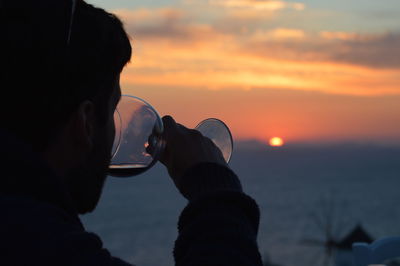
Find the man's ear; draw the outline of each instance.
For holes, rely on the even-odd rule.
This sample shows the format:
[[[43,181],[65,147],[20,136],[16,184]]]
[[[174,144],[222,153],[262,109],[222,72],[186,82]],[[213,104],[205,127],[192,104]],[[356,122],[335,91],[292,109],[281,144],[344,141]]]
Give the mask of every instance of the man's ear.
[[[92,101],[86,100],[80,104],[77,110],[74,114],[73,123],[73,133],[75,137],[76,144],[82,148],[82,150],[88,150],[92,149],[93,143],[94,133],[96,120],[95,111],[95,107]]]

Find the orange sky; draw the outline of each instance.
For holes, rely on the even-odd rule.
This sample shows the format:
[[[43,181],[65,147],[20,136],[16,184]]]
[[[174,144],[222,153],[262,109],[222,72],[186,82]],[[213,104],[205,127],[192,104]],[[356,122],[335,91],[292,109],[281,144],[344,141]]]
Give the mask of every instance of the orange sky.
[[[272,136],[281,136],[286,142],[303,141],[349,141],[400,142],[400,28],[391,28],[383,25],[378,29],[367,26],[354,30],[356,23],[336,28],[329,25],[329,19],[342,17],[339,11],[315,9],[307,3],[278,1],[186,1],[171,6],[159,6],[130,8],[114,8],[115,12],[122,18],[132,38],[133,52],[132,62],[124,71],[122,77],[123,93],[136,95],[147,100],[162,114],[172,114],[179,122],[192,127],[203,118],[216,117],[226,121],[236,139],[254,138],[265,141]]]

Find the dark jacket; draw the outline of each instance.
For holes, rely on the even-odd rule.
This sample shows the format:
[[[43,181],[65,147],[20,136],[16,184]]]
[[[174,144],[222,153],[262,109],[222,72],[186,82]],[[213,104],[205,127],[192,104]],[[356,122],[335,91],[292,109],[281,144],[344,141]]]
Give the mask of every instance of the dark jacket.
[[[113,256],[103,247],[100,238],[95,234],[86,232],[72,204],[68,194],[57,177],[29,147],[4,132],[0,132],[2,145],[0,187],[0,265],[131,265]],[[230,265],[262,265],[256,242],[259,214],[256,202],[241,192],[240,184],[234,173],[227,168],[212,164],[202,164],[191,169],[187,174],[193,182],[185,186],[190,199],[188,206],[183,211],[179,220],[179,235],[173,252],[177,265]]]

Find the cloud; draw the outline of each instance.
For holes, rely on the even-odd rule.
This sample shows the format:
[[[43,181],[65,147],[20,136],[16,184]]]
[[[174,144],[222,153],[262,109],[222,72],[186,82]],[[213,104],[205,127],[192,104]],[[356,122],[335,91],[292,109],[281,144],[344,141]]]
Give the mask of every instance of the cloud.
[[[163,87],[172,87],[184,89],[231,90],[241,90],[246,91],[254,89],[286,89],[308,91],[318,91],[331,94],[369,95],[392,94],[400,94],[400,89],[398,85],[399,70],[381,69],[375,69],[333,61],[297,60],[282,59],[282,51],[270,49],[270,57],[256,55],[237,50],[231,43],[224,46],[211,43],[199,45],[190,45],[178,47],[172,43],[156,42],[147,42],[146,47],[133,61],[130,68],[125,71],[124,82],[138,87],[152,86]],[[280,58],[273,58],[277,53]]]
[[[400,68],[400,32],[395,33],[389,33],[373,36],[366,38],[356,38],[345,40],[340,44],[343,48],[332,52],[330,59],[355,64],[363,65],[376,68]]]
[[[215,6],[220,6],[228,8],[250,8],[260,10],[267,10],[274,11],[284,9],[292,9],[296,10],[301,11],[305,9],[305,4],[296,2],[290,2],[270,0],[209,0],[209,4]]]
[[[189,43],[200,43],[202,40],[207,41],[209,40],[220,41],[228,36],[224,34],[216,31],[212,25],[204,23],[198,23],[193,20],[190,13],[182,9],[168,8],[160,8],[156,9],[141,9],[132,11],[130,10],[116,10],[114,11],[124,22],[126,29],[135,42],[138,41],[146,41],[150,40],[155,41],[162,41],[173,42],[180,46]]]
[[[357,33],[339,32],[321,31],[319,34],[322,38],[330,40],[345,40],[343,41],[350,40],[355,40],[361,37]]]
[[[243,51],[249,51],[260,56],[264,57],[288,60],[323,62],[332,62],[344,63],[374,68],[400,68],[400,33],[368,34],[363,35],[354,33],[342,32],[334,32],[322,31],[316,36],[309,35],[307,38],[302,32],[290,31],[276,31],[282,33],[282,37],[286,35],[299,38],[257,38],[257,33],[242,46]],[[294,39],[301,40],[300,42],[295,42]]]
[[[256,41],[277,40],[284,40],[289,39],[293,40],[297,39],[301,39],[305,38],[306,35],[304,31],[299,29],[278,28],[271,30],[267,31],[261,30],[256,30],[252,37],[252,39]]]
[[[145,38],[154,37],[161,38],[165,37],[174,38],[185,38],[188,33],[185,27],[182,27],[183,22],[183,18],[185,14],[184,10],[170,8],[144,9],[136,10],[115,10],[114,12],[124,21],[126,29],[133,38]]]
[[[331,31],[311,32],[300,28],[280,27],[248,27],[245,23],[242,27],[221,27],[221,21],[203,20],[189,10],[173,8],[162,8],[160,9],[120,10],[116,12],[122,17],[129,32],[133,37],[133,46],[134,54],[131,65],[126,70],[123,79],[125,83],[139,87],[149,86],[217,90],[231,90],[236,89],[248,91],[254,89],[285,89],[309,91],[317,91],[333,94],[375,95],[380,94],[400,94],[398,83],[400,74],[399,46],[399,34],[393,33],[377,34],[373,35]]]
[[[232,18],[199,23],[200,19],[188,10],[173,8],[159,8],[157,9],[119,10],[115,11],[125,22],[127,28],[134,41],[152,40],[169,42],[181,47],[188,45],[193,47],[226,46],[228,42],[230,47],[237,47],[240,52],[253,54],[261,57],[278,60],[322,62],[336,62],[364,66],[374,68],[400,68],[400,32],[376,34],[362,34],[354,32],[336,31],[321,31],[316,34],[304,30],[300,28],[287,28],[283,27],[271,28],[265,28],[257,21],[246,24],[241,20],[237,23],[229,23]],[[223,2],[231,5],[247,4],[260,1],[247,1],[241,0],[237,2]],[[263,3],[271,3],[271,1],[261,1]]]
[[[154,24],[158,24],[162,22],[172,23],[177,22],[183,18],[187,14],[184,10],[176,8],[163,7],[165,8],[156,8],[152,9],[144,8],[134,10],[126,9],[117,9],[112,12],[116,14],[127,24],[147,24],[151,23]]]

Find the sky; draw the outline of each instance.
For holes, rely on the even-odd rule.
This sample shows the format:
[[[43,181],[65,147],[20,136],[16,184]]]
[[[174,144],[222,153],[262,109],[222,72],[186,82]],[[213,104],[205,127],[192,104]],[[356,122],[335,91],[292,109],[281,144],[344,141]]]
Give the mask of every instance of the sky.
[[[176,0],[172,1],[90,0],[88,2],[117,14],[122,20],[131,38],[133,54],[130,64],[122,71],[121,82],[123,93],[138,96],[151,103],[161,115],[170,114],[179,122],[189,127],[195,127],[203,118],[216,117],[226,122],[236,140],[254,139],[267,143],[269,138],[276,136],[283,138],[285,142],[314,142],[349,141],[400,144],[400,15],[400,0],[315,0],[293,1],[265,0]]]

